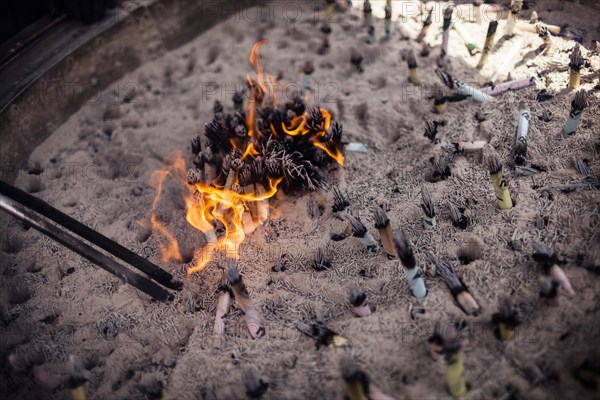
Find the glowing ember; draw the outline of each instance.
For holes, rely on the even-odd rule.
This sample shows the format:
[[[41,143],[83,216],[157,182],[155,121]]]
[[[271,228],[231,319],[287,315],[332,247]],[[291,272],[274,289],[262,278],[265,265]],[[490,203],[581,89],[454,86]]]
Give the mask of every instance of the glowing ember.
[[[342,125],[334,121],[327,110],[317,107],[307,108],[303,99],[297,96],[283,106],[276,106],[276,90],[268,90],[265,81],[274,82],[272,77],[263,73],[259,50],[268,40],[264,40],[254,45],[249,58],[257,73],[257,80],[248,77],[248,85],[252,98],[248,105],[248,116],[239,106],[233,115],[224,113],[220,102],[215,102],[215,115],[213,121],[205,125],[205,134],[208,140],[206,148],[202,151],[199,137],[193,138],[194,166],[187,171],[182,157],[178,154],[170,169],[158,171],[153,175],[153,183],[158,192],[153,205],[151,218],[152,228],[165,239],[160,246],[164,261],[181,260],[179,248],[174,237],[156,217],[155,209],[159,201],[164,180],[168,175],[178,178],[188,189],[185,200],[187,222],[205,235],[207,242],[201,252],[197,252],[195,264],[188,269],[188,274],[200,271],[213,259],[215,252],[224,252],[227,258],[239,259],[239,247],[245,237],[267,221],[269,216],[268,199],[274,196],[280,188],[293,190],[298,189],[316,190],[326,185],[318,169],[333,160],[342,166],[344,161],[341,149]],[[261,106],[265,98],[269,99],[267,105]]]

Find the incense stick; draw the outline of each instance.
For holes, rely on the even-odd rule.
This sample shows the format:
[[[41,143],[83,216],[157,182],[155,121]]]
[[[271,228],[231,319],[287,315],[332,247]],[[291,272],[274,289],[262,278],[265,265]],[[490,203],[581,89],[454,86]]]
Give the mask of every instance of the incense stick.
[[[481,92],[491,96],[497,96],[508,91],[518,90],[532,86],[536,82],[534,77],[521,78],[523,79],[514,80],[506,82],[496,85],[488,86],[481,89]]]
[[[492,322],[497,326],[498,334],[501,340],[505,341],[510,340],[514,337],[516,327],[520,324],[517,311],[515,310],[512,302],[512,298],[508,295],[505,295],[500,298],[498,312],[492,315]]]
[[[514,61],[514,60],[522,49],[524,43],[523,39],[519,39],[512,45],[509,51],[503,58],[504,60],[502,64],[498,67],[490,78],[490,82],[492,83],[496,82],[497,79],[504,74],[509,67]]]
[[[499,157],[495,154],[490,154],[487,159],[487,164],[495,192],[498,205],[500,209],[509,209],[513,207],[513,203],[509,192],[507,182],[502,171],[502,165]]]
[[[353,236],[357,237],[369,252],[374,253],[379,249],[379,246],[372,235],[367,229],[363,223],[361,222],[359,218],[349,213],[344,215],[348,221],[352,229]]]
[[[406,234],[401,230],[395,232],[393,238],[394,244],[396,248],[396,251],[400,259],[400,263],[404,271],[413,295],[417,298],[424,298],[427,294],[427,290],[424,282],[424,278],[422,273],[416,262],[413,251]]]
[[[472,39],[461,23],[460,19],[458,19],[452,24],[452,28],[458,33],[462,40],[470,55],[473,56],[477,54],[481,53],[481,51]]]
[[[393,234],[389,218],[382,207],[377,207],[374,212],[375,227],[378,229],[381,241],[382,241],[384,251],[389,259],[393,259],[397,258],[396,250],[393,244]]]
[[[320,247],[318,247],[314,255],[312,266],[317,271],[322,271],[331,268],[331,261],[329,252]]]
[[[416,58],[412,49],[409,50],[406,56],[406,59],[409,71],[409,82],[417,86],[421,85],[418,66]]]
[[[570,69],[569,76],[569,83],[568,87],[571,89],[575,89],[579,88],[581,75],[580,74],[581,69],[584,63],[584,59],[581,53],[580,46],[579,44],[576,44],[570,56],[570,61],[569,65]]]
[[[423,222],[423,227],[427,230],[433,230],[436,226],[436,217],[435,208],[430,192],[423,186],[421,189],[421,199],[422,197],[421,207],[424,211]]]
[[[440,55],[437,64],[439,68],[443,69],[447,69],[447,61],[449,38],[449,33],[452,22],[452,16],[454,9],[454,3],[449,3],[444,11],[443,24],[442,41],[440,51]]]
[[[445,72],[440,69],[436,69],[436,73],[444,83],[447,87],[455,89],[458,94],[466,98],[471,97],[474,101],[481,102],[493,102],[494,100],[492,97],[484,93],[480,90],[473,87],[467,85],[458,80],[452,78],[452,76]]]
[[[520,165],[524,165],[527,152],[527,141],[530,119],[530,113],[528,109],[521,109],[520,112],[518,124],[516,133],[515,154],[514,158],[515,164]]]
[[[225,328],[224,318],[228,315],[231,304],[233,298],[233,294],[224,273],[222,280],[222,283],[217,290],[219,294],[217,298],[217,302],[215,314],[215,318],[214,327],[213,331],[215,335],[223,335]]]
[[[450,262],[445,260],[438,260],[436,263],[436,268],[437,272],[442,278],[450,290],[461,309],[468,315],[472,315],[477,316],[480,312],[480,307],[477,302],[468,290],[466,286],[456,274]]]
[[[460,337],[452,325],[450,325],[451,330],[446,328],[444,344],[445,358],[447,365],[447,383],[450,394],[455,398],[459,398],[465,395],[467,391],[466,381],[464,375],[464,363],[463,365],[464,355],[462,350],[461,350]]]
[[[313,75],[315,69],[313,64],[309,61],[307,61],[303,67],[302,69],[303,75],[303,80],[301,93],[303,97],[304,96],[310,91],[312,91],[312,73]]]
[[[350,302],[352,305],[354,314],[358,317],[365,317],[371,315],[371,309],[366,301],[367,297],[358,287],[352,287],[350,290]]]
[[[570,135],[575,134],[583,111],[588,105],[587,94],[586,90],[579,90],[575,95],[571,103],[571,109],[568,117],[563,131],[566,135]]]
[[[350,205],[350,203],[346,197],[337,186],[333,188],[334,200],[334,204],[332,208],[334,212],[338,212],[343,213],[348,212],[348,208]]]
[[[434,83],[434,111],[439,114],[444,113],[447,109],[447,103],[448,105],[447,99],[442,89],[442,86],[437,83]]]
[[[391,39],[393,35],[392,28],[392,1],[390,0],[386,0],[386,4],[384,8],[385,17],[384,18],[384,30],[386,34],[386,39]]]
[[[498,21],[491,21],[488,28],[487,32],[484,46],[479,63],[478,62],[477,68],[481,69],[486,63],[490,53],[493,45],[496,32],[497,31]]]
[[[226,268],[225,272],[227,281],[233,293],[235,300],[240,308],[244,313],[246,324],[252,338],[255,339],[264,336],[265,331],[258,313],[251,300],[249,294],[236,265],[235,260],[228,258],[226,262]]]

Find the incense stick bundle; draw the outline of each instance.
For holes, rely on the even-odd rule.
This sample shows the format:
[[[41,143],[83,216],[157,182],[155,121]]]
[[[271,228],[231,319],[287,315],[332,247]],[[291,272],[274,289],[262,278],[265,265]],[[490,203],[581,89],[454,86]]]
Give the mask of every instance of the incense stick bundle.
[[[356,287],[352,287],[350,290],[350,302],[352,305],[354,314],[358,317],[365,317],[371,315],[371,309],[366,301],[367,297],[366,294]]]
[[[575,95],[571,103],[571,109],[564,128],[564,132],[566,135],[570,135],[575,134],[583,111],[588,105],[587,94],[586,90],[579,90]]]
[[[219,294],[217,298],[217,302],[215,314],[215,318],[214,327],[213,331],[215,335],[223,335],[225,328],[225,324],[223,319],[228,315],[232,300],[233,294],[224,274],[223,276],[222,283],[217,290]]]
[[[422,42],[425,37],[427,34],[429,29],[433,22],[432,19],[433,8],[430,8],[427,13],[427,16],[424,22],[423,21],[423,26],[419,34],[416,39],[417,42]]]
[[[416,262],[413,251],[406,234],[401,230],[395,232],[393,238],[394,244],[401,263],[413,295],[417,298],[424,298],[427,294],[427,290],[424,282],[424,278],[422,273]]]
[[[437,272],[442,278],[450,290],[458,304],[465,314],[475,316],[480,313],[480,307],[463,282],[456,274],[450,262],[445,260],[438,260],[436,263],[436,268]]]
[[[455,205],[449,202],[448,205],[453,226],[462,229],[466,229],[469,224],[469,218],[463,214],[459,208]]]
[[[309,61],[307,61],[303,67],[302,71],[303,73],[303,80],[301,93],[303,97],[304,96],[308,93],[306,92],[312,91],[312,73],[313,75],[315,69],[313,64]]]
[[[319,246],[314,254],[312,266],[317,271],[322,271],[331,268],[331,258],[329,252]]]
[[[515,154],[514,158],[515,164],[520,165],[524,165],[527,152],[527,141],[530,119],[530,112],[526,109],[522,109],[520,112],[516,135]]]
[[[383,245],[383,248],[389,260],[397,258],[396,250],[393,243],[393,233],[389,219],[382,207],[377,207],[374,212],[375,227],[378,229],[380,238]]]
[[[391,0],[386,0],[386,4],[384,8],[385,17],[384,18],[384,30],[386,34],[386,38],[391,40],[393,34],[392,29],[392,4]]]
[[[518,90],[532,86],[535,82],[535,77],[529,77],[516,80],[506,82],[496,85],[488,86],[481,89],[482,92],[488,95],[493,96],[497,96],[508,91]]]
[[[487,159],[487,164],[495,192],[498,205],[500,209],[509,209],[513,207],[513,203],[509,192],[507,182],[502,171],[502,165],[499,158],[496,154],[491,154]]]
[[[232,99],[233,104],[234,102],[234,111],[243,111],[244,97],[244,95],[243,91],[236,91],[233,96]]]
[[[440,84],[435,83],[434,86],[434,111],[439,114],[440,114],[446,111],[448,103],[447,98],[444,93]]]
[[[199,135],[195,135],[192,139],[191,142],[191,146],[192,154],[195,156],[199,155],[202,150],[201,139]]]
[[[570,56],[570,61],[569,65],[570,69],[569,76],[569,83],[568,87],[571,89],[575,89],[579,88],[581,75],[580,74],[581,69],[584,64],[584,59],[581,53],[580,46],[579,44],[576,44]]]
[[[507,23],[504,35],[507,36],[514,36],[514,29],[519,16],[519,14],[523,5],[523,0],[511,0],[510,9],[507,18]]]
[[[69,376],[67,383],[67,388],[68,386],[71,392],[71,396],[73,400],[86,400],[87,396],[86,384],[88,380],[85,376],[85,371],[82,360],[72,355],[70,355],[68,364]]]
[[[423,136],[427,138],[433,144],[437,144],[441,141],[439,140],[441,139],[437,138],[438,130],[438,126],[441,124],[437,121],[425,120],[425,129],[424,134]]]
[[[536,23],[536,30],[540,38],[542,38],[543,42],[543,54],[549,55],[552,52],[553,48],[553,41],[549,31],[548,30],[546,26],[538,23],[537,25]]]
[[[225,272],[227,281],[238,305],[244,313],[246,324],[252,338],[255,339],[264,336],[265,331],[258,313],[251,300],[249,294],[236,265],[235,260],[231,259],[227,259],[226,269]]]
[[[379,249],[379,245],[372,235],[367,229],[360,219],[351,214],[346,214],[345,216],[349,223],[352,229],[353,236],[357,237],[369,252],[374,253]]]
[[[361,370],[349,359],[342,359],[340,366],[341,372],[345,385],[345,397],[349,400],[394,400],[394,398],[385,394],[377,387],[371,383],[367,374]]]
[[[464,97],[471,97],[474,101],[481,102],[493,102],[494,100],[492,97],[484,93],[480,90],[462,83],[462,82],[452,78],[452,76],[445,72],[440,69],[436,69],[436,73],[444,83],[447,86],[452,89],[455,89],[458,94]]]
[[[204,150],[203,155],[204,165],[204,169],[205,181],[207,185],[213,184],[217,176],[216,171],[216,161],[213,154],[211,147],[207,146]]]
[[[409,71],[409,82],[416,86],[420,86],[421,84],[418,65],[416,58],[412,49],[410,49],[406,55],[406,59]]]
[[[296,328],[302,333],[316,341],[316,348],[318,349],[322,346],[330,347],[331,346],[344,346],[350,343],[347,339],[330,329],[320,322],[311,324],[304,322],[296,322]]]
[[[447,383],[450,394],[455,398],[459,398],[465,395],[467,391],[466,381],[464,375],[464,363],[463,365],[464,355],[460,343],[460,339],[458,334],[452,325],[450,325],[450,329],[445,329],[445,335],[444,346],[445,358],[447,365]]]
[[[523,39],[519,39],[513,44],[508,53],[504,56],[504,60],[502,64],[498,67],[490,78],[490,82],[494,83],[499,77],[503,75],[506,71],[512,64],[524,45]]]
[[[424,211],[423,222],[423,227],[427,230],[433,230],[436,226],[436,219],[435,208],[430,192],[423,186],[421,189],[421,199],[422,197],[421,207]]]
[[[477,54],[481,53],[481,51],[472,39],[461,23],[460,19],[458,19],[452,24],[452,28],[458,33],[466,47],[468,51],[471,56],[475,56]]]
[[[492,315],[492,322],[497,326],[499,338],[504,341],[511,340],[514,336],[516,327],[520,324],[517,312],[513,306],[512,299],[508,294],[500,298],[498,312]]]
[[[434,326],[434,331],[432,335],[428,339],[430,346],[430,354],[433,360],[439,362],[443,360],[445,351],[444,348],[444,339],[442,325],[441,320],[437,320]]]
[[[447,59],[449,39],[449,35],[450,29],[452,22],[452,16],[454,9],[453,3],[449,3],[447,7],[444,11],[443,24],[442,39],[440,56],[439,56],[437,64],[439,68],[443,69],[447,69]]]
[[[570,296],[574,296],[575,293],[569,280],[563,270],[557,264],[557,256],[545,245],[538,241],[533,241],[533,247],[534,251],[532,257],[537,262],[542,266],[544,272],[550,279],[559,284],[562,289]]]
[[[478,62],[477,68],[482,68],[486,63],[490,53],[493,45],[496,32],[497,31],[498,21],[491,21],[488,28],[487,32],[484,46],[479,63]]]
[[[350,210],[347,208],[351,205],[347,198],[341,191],[338,187],[334,187],[333,190],[334,200],[334,204],[332,208],[334,212],[346,213]]]

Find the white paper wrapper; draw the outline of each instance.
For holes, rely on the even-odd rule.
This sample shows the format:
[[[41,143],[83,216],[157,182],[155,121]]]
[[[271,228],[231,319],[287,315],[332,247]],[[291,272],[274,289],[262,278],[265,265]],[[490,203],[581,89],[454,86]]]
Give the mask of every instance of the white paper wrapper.
[[[408,269],[404,268],[405,274],[407,278],[413,295],[417,298],[424,298],[427,294],[427,290],[425,286],[424,279],[420,270],[418,267],[412,269]]]

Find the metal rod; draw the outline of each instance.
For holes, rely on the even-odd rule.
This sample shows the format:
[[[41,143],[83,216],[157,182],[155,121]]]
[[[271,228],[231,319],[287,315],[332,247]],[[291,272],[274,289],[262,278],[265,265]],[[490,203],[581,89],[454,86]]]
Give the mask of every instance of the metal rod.
[[[1,194],[0,195],[0,209],[27,223],[37,230],[58,242],[83,257],[91,261],[120,279],[124,282],[132,285],[141,291],[162,302],[168,302],[173,300],[174,295],[151,280],[128,269],[94,248],[84,242],[80,239],[68,233],[49,223],[26,207],[11,199]]]
[[[144,258],[78,221],[43,201],[25,192],[0,180],[0,194],[9,198],[44,216],[86,240],[108,252],[146,274],[152,279],[161,284],[171,289],[177,290],[181,290],[183,285],[181,281],[176,280],[172,275]]]

